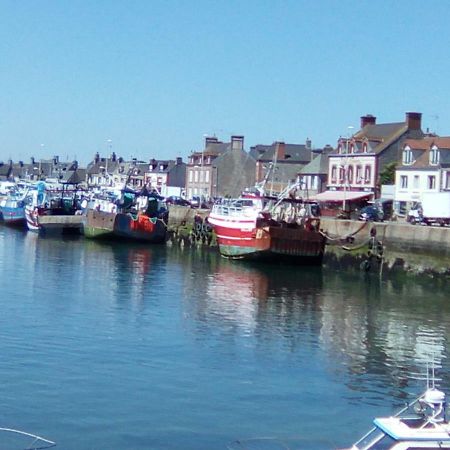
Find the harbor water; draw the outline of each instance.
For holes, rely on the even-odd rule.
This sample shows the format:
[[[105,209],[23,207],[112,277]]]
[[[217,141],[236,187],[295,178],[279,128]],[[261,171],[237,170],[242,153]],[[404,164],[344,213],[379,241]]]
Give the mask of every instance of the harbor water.
[[[221,450],[237,440],[244,444],[258,438],[268,450],[269,437],[285,443],[288,448],[309,450],[347,447],[368,430],[374,416],[390,413],[423,391],[426,364],[431,358],[441,365],[442,387],[450,393],[449,361],[450,305],[447,285],[424,279],[381,279],[376,275],[330,269],[245,264],[221,259],[215,250],[96,242],[84,239],[46,238],[0,226],[0,399],[0,426],[21,429],[56,440],[58,449],[159,450]]]

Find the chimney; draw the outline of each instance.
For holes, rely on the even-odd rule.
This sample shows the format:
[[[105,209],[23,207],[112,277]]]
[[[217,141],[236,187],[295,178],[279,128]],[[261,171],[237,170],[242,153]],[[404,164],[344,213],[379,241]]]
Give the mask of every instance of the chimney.
[[[285,143],[283,142],[277,142],[275,143],[277,155],[277,160],[284,160],[285,158]]]
[[[406,117],[405,121],[407,125],[409,130],[421,130],[421,118],[422,114],[417,112],[406,112]]]
[[[176,160],[176,165],[181,165],[182,163],[182,157],[177,157]]]
[[[112,152],[111,156],[111,160],[112,162],[116,162],[117,156],[116,158],[116,153],[114,152]]]
[[[362,129],[363,128],[367,125],[375,125],[376,123],[376,117],[370,114],[368,114],[364,116],[361,116],[361,124],[360,128]]]
[[[34,165],[35,163],[35,159],[32,155],[31,160],[31,164]]]
[[[100,156],[98,151],[95,155],[94,159],[94,163],[97,164],[98,164],[100,160]]]
[[[305,145],[306,149],[311,151],[312,149],[312,141],[308,138],[307,137]]]
[[[21,167],[25,166],[24,165],[23,161],[19,161],[19,166]]]
[[[231,136],[231,147],[232,151],[242,151],[244,146],[244,136],[239,136],[233,135],[235,136]]]
[[[221,143],[217,140],[219,139],[215,136],[205,136],[205,148],[210,144],[212,144]]]
[[[54,166],[55,164],[56,166],[59,162],[59,156],[55,155],[53,159]]]

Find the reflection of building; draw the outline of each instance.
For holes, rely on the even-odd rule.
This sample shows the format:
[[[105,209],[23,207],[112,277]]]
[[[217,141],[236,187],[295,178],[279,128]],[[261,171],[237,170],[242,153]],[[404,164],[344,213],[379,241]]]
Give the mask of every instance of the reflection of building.
[[[418,305],[410,304],[411,292],[389,292],[389,286],[380,291],[373,285],[366,286],[354,280],[348,280],[352,285],[351,289],[340,289],[342,280],[336,283],[331,278],[326,282],[330,289],[320,293],[323,299],[320,335],[320,343],[332,359],[343,361],[352,373],[367,373],[375,370],[378,376],[389,378],[393,384],[407,383],[414,373],[420,374],[425,373],[426,364],[433,360],[439,366],[445,356],[446,329],[445,324],[441,324],[438,311],[433,322],[433,312],[428,316],[426,321],[421,313],[417,311],[409,316],[405,315],[405,310],[413,309]],[[416,295],[423,299],[419,286],[412,286]],[[397,302],[403,298],[408,298],[408,304]]]

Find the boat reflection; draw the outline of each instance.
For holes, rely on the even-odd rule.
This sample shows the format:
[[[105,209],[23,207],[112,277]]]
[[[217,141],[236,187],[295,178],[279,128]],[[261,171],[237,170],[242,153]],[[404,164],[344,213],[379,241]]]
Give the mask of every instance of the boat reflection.
[[[308,316],[313,324],[312,312],[320,307],[317,294],[321,290],[322,282],[322,275],[321,268],[298,268],[269,265],[252,265],[221,259],[214,272],[207,279],[205,287],[205,294],[203,298],[191,298],[186,306],[189,314],[195,317],[199,322],[213,326],[237,327],[247,333],[253,333],[259,328],[269,330],[278,327],[277,333],[287,336]]]

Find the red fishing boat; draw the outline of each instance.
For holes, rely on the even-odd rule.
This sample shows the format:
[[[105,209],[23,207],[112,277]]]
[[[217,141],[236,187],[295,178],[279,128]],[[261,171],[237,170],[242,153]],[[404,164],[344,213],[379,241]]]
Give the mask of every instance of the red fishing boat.
[[[324,252],[326,239],[320,230],[320,221],[318,205],[295,195],[299,182],[285,189],[278,197],[263,194],[263,192],[245,193],[237,199],[223,201],[214,205],[208,219],[216,234],[220,253],[226,257],[234,259],[248,259],[289,260],[294,263],[303,264],[321,264]]]

